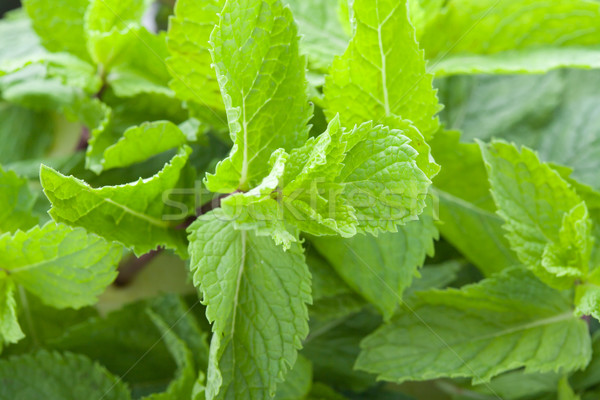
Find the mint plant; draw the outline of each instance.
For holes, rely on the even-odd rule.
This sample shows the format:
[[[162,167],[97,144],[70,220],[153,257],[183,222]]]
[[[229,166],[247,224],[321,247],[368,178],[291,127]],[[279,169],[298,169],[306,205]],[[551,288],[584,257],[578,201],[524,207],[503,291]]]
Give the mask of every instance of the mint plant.
[[[25,0],[22,9],[11,11],[0,20],[0,220],[0,399],[239,399],[262,400],[421,399],[593,400],[600,396],[599,362],[600,278],[597,236],[600,223],[600,181],[597,176],[600,99],[597,93],[599,49],[600,3],[594,0],[545,1],[397,0],[205,0],[201,1]]]

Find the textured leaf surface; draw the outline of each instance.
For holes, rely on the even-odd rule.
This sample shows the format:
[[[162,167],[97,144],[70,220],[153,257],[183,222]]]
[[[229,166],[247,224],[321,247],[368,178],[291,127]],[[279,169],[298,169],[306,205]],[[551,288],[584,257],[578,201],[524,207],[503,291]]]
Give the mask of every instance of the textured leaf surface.
[[[359,232],[397,231],[397,224],[412,220],[423,211],[430,181],[429,177],[437,171],[438,166],[430,159],[425,160],[412,146],[411,138],[421,136],[414,127],[402,121],[395,121],[404,129],[390,129],[382,125],[374,126],[371,121],[348,130],[343,130],[337,117],[330,122],[327,130],[318,137],[309,139],[305,145],[291,152],[283,178],[283,201],[289,203],[288,221],[303,231],[315,235],[327,235],[338,234],[344,237],[350,237]],[[420,144],[423,148],[427,146],[421,139]],[[428,150],[422,153],[429,157]]]
[[[166,60],[173,78],[169,84],[172,89],[181,100],[190,101],[221,111],[225,110],[215,71],[212,67],[212,60],[209,50],[209,44],[210,34],[219,20],[218,15],[225,1],[219,0],[212,0],[199,2],[194,0],[179,0],[175,6],[175,16],[169,20],[169,29],[167,37],[169,51],[171,56]]]
[[[0,360],[0,399],[5,400],[14,399],[31,400],[45,398],[72,400],[99,398],[110,400],[126,400],[131,399],[130,393],[125,385],[116,377],[107,372],[104,368],[85,357],[69,353],[62,354],[40,351],[31,355],[26,355]]]
[[[398,232],[380,234],[376,237],[369,235],[358,235],[349,239],[330,237],[319,238],[313,241],[315,247],[349,286],[377,308],[387,319],[391,317],[402,299],[403,291],[410,286],[417,273],[417,269],[422,266],[426,256],[433,254],[433,237],[437,237],[437,233],[432,216],[423,214],[418,221],[412,221],[403,226],[399,227]]]
[[[116,265],[120,259],[122,250],[121,246],[107,242],[98,236],[86,233],[82,228],[72,228],[59,224],[49,223],[41,227],[36,227],[26,232],[18,231],[13,235],[5,234],[0,237],[0,269],[6,272],[9,278],[40,298],[47,304],[60,308],[69,307],[77,308],[95,303],[98,295],[116,278]]]
[[[38,219],[32,215],[33,208],[36,198],[29,188],[27,180],[21,178],[11,171],[4,171],[0,165],[0,233],[13,232],[19,229],[29,229],[38,222]]]
[[[105,150],[103,166],[106,169],[128,166],[148,159],[167,150],[181,146],[186,143],[187,137],[176,125],[169,121],[156,121],[158,122],[145,123],[139,126],[130,128],[124,133],[122,138],[116,143]]]
[[[475,383],[488,381],[491,377],[512,369],[524,367],[526,372],[571,371],[584,367],[590,360],[591,347],[586,323],[572,314],[569,301],[565,296],[541,283],[529,272],[520,268],[512,268],[494,277],[458,290],[418,292],[416,299],[392,320],[364,340],[361,345],[362,351],[356,364],[358,368],[377,374],[380,379],[398,382],[409,380],[423,380],[441,377],[471,377]]]
[[[440,109],[432,83],[432,75],[426,72],[424,56],[415,39],[415,31],[408,18],[408,9],[406,1],[380,0],[375,2],[368,0],[355,0],[354,5],[354,16],[356,20],[356,31],[344,55],[335,59],[326,81],[324,92],[329,118],[339,112],[343,125],[349,127],[370,120],[381,122],[384,117],[396,116],[413,121],[416,127],[427,139],[437,130],[438,121],[434,116]]]
[[[284,7],[279,0],[249,0],[241,3],[227,2],[221,14],[220,21],[211,36],[213,58],[227,113],[230,133],[234,143],[230,156],[218,165],[215,174],[207,176],[207,186],[211,191],[227,193],[240,189],[246,190],[258,184],[262,178],[268,174],[268,161],[272,152],[280,147],[288,151],[304,143],[308,132],[307,123],[313,111],[308,102],[305,74],[305,59],[299,55],[297,30],[289,8]]]
[[[440,168],[429,158],[425,164],[421,154],[429,155],[427,150],[420,153],[411,146],[416,142],[410,139],[421,135],[408,123],[404,123],[401,129],[391,129],[381,126],[373,127],[371,123],[365,123],[352,131],[348,138],[348,147],[343,167],[336,181],[343,184],[343,195],[348,199],[348,203],[355,209],[358,222],[361,230],[371,233],[382,231],[395,231],[397,224],[413,220],[425,209],[428,190],[431,183],[430,178]],[[420,142],[422,147],[428,146],[425,142]]]
[[[4,344],[15,343],[24,337],[24,334],[19,325],[17,314],[15,295],[16,288],[14,282],[7,278],[7,274],[2,270],[0,273],[0,353]]]
[[[506,223],[507,236],[512,248],[524,264],[529,267],[546,282],[557,287],[566,287],[587,274],[590,255],[590,228],[591,222],[585,205],[575,192],[561,176],[548,165],[541,162],[533,151],[524,147],[519,151],[515,146],[502,142],[494,142],[489,145],[481,145],[482,153],[485,160],[494,199],[498,207],[498,213]]]
[[[564,0],[548,2],[544,0],[524,0],[505,2],[470,0],[453,0],[445,3],[443,8],[420,33],[419,42],[426,51],[427,57],[432,60],[432,66],[437,74],[520,72],[531,72],[538,73],[561,67],[598,67],[600,63],[600,41],[598,37],[600,22],[600,7],[597,2],[582,0]]]
[[[82,23],[89,0],[27,0],[23,2],[33,24],[33,27],[41,39],[43,45],[49,50],[54,52],[65,51],[73,54],[83,59],[89,59],[86,45],[84,27]]]
[[[252,399],[269,399],[274,395],[276,386],[296,360],[296,353],[308,332],[306,303],[311,302],[310,287],[310,276],[300,245],[293,245],[286,253],[268,237],[257,236],[250,232],[234,230],[232,222],[219,219],[219,214],[213,212],[200,218],[188,228],[190,242],[191,268],[194,274],[194,283],[201,289],[207,309],[207,317],[213,324],[213,334],[208,372],[207,399],[236,399],[242,397]]]
[[[175,250],[182,256],[186,256],[185,231],[172,229],[188,214],[174,216],[170,219],[166,219],[174,211],[163,202],[163,194],[168,190],[179,187],[193,178],[185,167],[191,149],[184,146],[164,169],[151,178],[124,185],[93,188],[77,178],[65,176],[46,166],[42,166],[41,179],[45,194],[53,205],[50,213],[55,220],[76,226],[81,226],[110,240],[118,241],[133,249],[137,255],[142,255],[160,246],[164,246]],[[181,200],[189,206],[190,199],[185,198]],[[194,208],[188,207],[187,213]]]

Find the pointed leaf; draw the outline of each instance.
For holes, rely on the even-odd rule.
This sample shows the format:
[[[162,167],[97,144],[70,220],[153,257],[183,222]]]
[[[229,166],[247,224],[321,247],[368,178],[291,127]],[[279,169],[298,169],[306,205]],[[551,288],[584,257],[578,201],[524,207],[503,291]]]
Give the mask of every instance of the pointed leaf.
[[[31,354],[0,360],[0,382],[0,399],[12,399],[33,400],[43,398],[74,400],[101,398],[105,400],[130,400],[131,396],[127,388],[120,379],[112,375],[104,368],[85,357],[69,353],[62,354],[44,351]]]
[[[208,372],[207,399],[270,399],[275,393],[276,384],[282,381],[286,373],[296,361],[297,351],[308,332],[306,303],[310,302],[310,275],[300,246],[294,243],[286,253],[268,237],[257,236],[251,232],[234,230],[231,222],[219,219],[219,215],[214,212],[201,217],[189,227],[191,264],[195,285],[201,289],[207,309],[207,317],[213,324],[213,334]]]
[[[26,232],[18,231],[13,235],[5,234],[0,237],[0,270],[5,271],[10,279],[38,297],[47,304],[59,308],[71,307],[76,308],[93,304],[97,301],[97,297],[116,278],[116,266],[120,259],[122,251],[121,246],[114,243],[109,243],[94,234],[89,234],[80,228],[72,228],[51,222],[41,227],[35,227]]]
[[[211,36],[213,58],[227,113],[230,133],[234,143],[230,156],[217,166],[215,175],[207,175],[207,187],[214,192],[230,193],[238,189],[247,190],[255,186],[268,174],[268,161],[272,152],[280,147],[288,151],[304,143],[308,132],[307,123],[312,113],[308,100],[305,73],[305,59],[299,55],[297,30],[289,8],[284,7],[279,0],[252,0],[243,5],[235,2],[227,2],[220,16],[220,20]]]
[[[433,76],[426,72],[424,55],[415,38],[415,31],[408,18],[407,0],[380,0],[376,2],[369,0],[356,0],[353,5],[356,22],[355,34],[343,56],[335,59],[326,82],[324,90],[327,112],[330,118],[339,111],[343,126],[349,127],[371,120],[379,122],[385,117],[398,116],[403,119],[411,120],[427,140],[437,130],[439,123],[434,116],[440,109],[432,83]]]
[[[524,147],[520,151],[513,145],[497,141],[489,145],[481,144],[482,153],[485,160],[493,196],[498,208],[498,213],[504,220],[508,240],[522,262],[531,269],[547,283],[558,288],[568,287],[577,279],[587,276],[591,245],[586,244],[590,239],[589,218],[586,206],[566,181],[548,165],[541,162],[533,151]],[[572,236],[577,231],[578,236]]]
[[[396,382],[411,380],[426,380],[441,377],[471,377],[474,383],[486,382],[494,376],[512,369],[524,367],[527,373],[554,371],[568,372],[582,368],[589,362],[591,354],[590,340],[586,323],[572,313],[570,301],[567,297],[543,284],[524,268],[512,268],[486,280],[460,289],[436,290],[417,293],[415,301],[406,306],[391,322],[378,329],[361,343],[362,351],[357,361],[357,368],[378,374],[380,379]]]
[[[177,204],[177,214],[172,214],[172,209],[163,201],[163,197],[171,189],[181,187],[189,187],[193,178],[185,165],[192,149],[185,145],[164,169],[151,178],[123,185],[93,188],[75,177],[67,177],[43,165],[40,175],[45,194],[53,205],[49,213],[55,220],[76,226],[81,226],[108,239],[117,241],[132,249],[138,256],[162,246],[175,250],[182,256],[186,256],[185,231],[173,229],[194,209],[192,196],[183,197]],[[167,198],[171,204],[173,199]]]

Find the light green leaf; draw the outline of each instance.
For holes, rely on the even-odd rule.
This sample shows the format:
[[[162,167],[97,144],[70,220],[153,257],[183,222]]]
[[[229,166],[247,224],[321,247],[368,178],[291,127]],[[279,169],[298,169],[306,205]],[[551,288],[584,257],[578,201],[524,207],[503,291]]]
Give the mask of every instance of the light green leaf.
[[[415,31],[408,18],[408,9],[406,0],[380,0],[376,2],[369,0],[355,0],[354,5],[354,16],[356,20],[356,30],[348,48],[342,57],[336,58],[326,80],[324,91],[327,108],[327,113],[330,119],[336,113],[340,113],[342,125],[348,127],[371,120],[381,122],[382,118],[395,116],[412,121],[427,140],[437,131],[439,123],[435,115],[440,109],[432,83],[433,76],[426,72],[423,51],[419,49],[415,36]]]
[[[496,141],[489,145],[480,145],[487,169],[493,196],[498,208],[498,213],[504,220],[509,242],[521,261],[547,283],[558,288],[570,287],[575,280],[583,278],[587,275],[590,255],[590,223],[586,206],[566,181],[548,165],[541,162],[533,151],[524,147],[519,151],[515,146],[502,142]],[[578,236],[572,236],[576,231]]]
[[[525,373],[559,371],[565,373],[582,368],[590,361],[591,349],[587,324],[572,313],[570,301],[567,297],[543,284],[524,268],[513,268],[478,283],[460,289],[436,290],[417,293],[416,299],[404,308],[390,323],[383,326],[364,340],[361,345],[363,350],[357,361],[357,368],[378,374],[379,379],[397,382],[409,380],[426,380],[441,377],[471,377],[474,383],[482,383],[503,372],[525,366]]]
[[[152,34],[144,28],[138,27],[133,27],[124,34],[112,32],[111,36],[102,47],[98,46],[98,51],[106,54],[100,56],[107,59],[110,66],[106,78],[107,83],[118,97],[132,97],[142,94],[159,94],[173,98],[173,92],[167,87],[170,77],[166,64],[168,53],[165,33]],[[122,45],[119,52],[115,52],[115,48],[112,45],[112,37],[118,37]]]
[[[484,275],[489,276],[507,267],[520,264],[516,255],[512,251],[502,229],[502,219],[495,213],[496,207],[491,196],[486,172],[480,149],[477,145],[459,143],[460,133],[455,131],[442,131],[437,133],[431,144],[435,158],[442,166],[440,173],[435,177],[433,193],[439,197],[439,229],[442,236],[461,252],[465,257],[482,271]]]
[[[562,67],[600,67],[600,41],[598,37],[600,22],[600,6],[597,2],[584,0],[561,0],[548,3],[538,0],[523,0],[507,2],[498,2],[494,0],[452,0],[445,3],[443,8],[419,33],[419,42],[432,62],[432,69],[439,75],[474,73],[516,73],[520,72],[539,73]]]
[[[309,129],[307,123],[312,114],[312,107],[308,104],[307,85],[305,75],[305,59],[299,55],[297,31],[290,10],[284,7],[279,0],[252,0],[243,5],[233,2],[227,2],[220,16],[220,20],[211,36],[213,58],[227,113],[230,132],[234,144],[230,156],[217,165],[215,175],[207,175],[207,187],[214,192],[230,193],[238,189],[247,190],[257,185],[269,171],[267,162],[275,149],[283,148],[287,151],[304,143]]]
[[[194,283],[202,291],[207,310],[207,319],[213,323],[213,334],[208,372],[207,399],[236,399],[242,397],[252,399],[270,399],[275,393],[276,384],[282,381],[286,373],[296,361],[296,354],[308,332],[306,303],[311,302],[310,287],[310,275],[300,246],[294,243],[288,251],[284,251],[268,237],[257,236],[251,232],[234,230],[232,222],[219,219],[220,215],[216,211],[201,217],[188,228],[190,242],[191,268],[194,275]]]
[[[568,377],[566,376],[559,381],[558,386],[558,395],[557,400],[581,400],[581,397],[575,394],[569,383]]]
[[[104,153],[103,167],[106,169],[128,166],[148,159],[167,150],[181,146],[187,142],[187,137],[176,125],[169,121],[158,121],[141,124],[140,126],[129,128],[118,142],[106,149]]]
[[[592,359],[586,368],[573,374],[570,378],[571,383],[575,389],[580,390],[588,389],[593,387],[600,383],[600,334],[595,332],[592,336],[592,348],[593,352]]]
[[[86,11],[85,18],[86,29],[92,36],[102,33],[109,32],[114,29],[124,30],[130,26],[138,24],[150,3],[150,0],[90,0],[90,4]]]
[[[95,70],[93,66],[71,55],[63,53],[55,53],[33,62],[29,62],[9,73],[0,77],[0,89],[5,100],[36,110],[60,110],[71,105],[77,100],[94,93],[101,87],[101,81],[95,74]]]
[[[416,129],[407,122],[399,129],[389,129],[383,126],[374,126],[368,122],[354,129],[348,136],[348,147],[342,170],[336,180],[343,185],[343,195],[355,210],[360,230],[375,234],[380,231],[395,232],[399,223],[405,223],[412,220],[424,210],[429,187],[431,183],[430,178],[439,168],[430,158],[425,166],[422,162],[422,154],[429,156],[427,143],[421,142],[421,148],[427,146],[427,150],[422,150],[421,155],[412,146],[415,142],[410,139],[420,135]]]
[[[24,337],[24,335],[19,325],[17,314],[15,296],[16,288],[14,282],[7,277],[7,273],[3,271],[0,271],[0,354],[4,344],[16,343]]]
[[[417,273],[417,269],[422,266],[427,255],[433,255],[433,238],[438,236],[431,214],[425,213],[418,220],[409,222],[405,225],[399,227],[398,232],[380,234],[376,237],[369,235],[358,235],[349,239],[330,237],[317,238],[311,242],[319,252],[331,265],[342,279],[356,292],[372,304],[388,319],[392,316],[402,298],[403,291],[410,286]]]
[[[347,131],[342,130],[339,120],[336,116],[330,123],[326,132],[315,138],[309,139],[304,146],[291,152],[283,179],[282,200],[289,210],[285,215],[289,222],[305,232],[315,235],[339,235],[351,238],[357,231],[375,233],[382,231],[397,231],[397,224],[412,220],[423,210],[430,180],[420,167],[431,174],[438,167],[430,160],[424,163],[422,157],[409,145],[410,137],[421,136],[409,123],[404,123],[403,130],[391,129],[381,125],[375,126],[370,121]],[[428,146],[422,141],[422,147]],[[422,152],[428,156],[428,151]]]
[[[279,183],[282,178],[288,155],[281,148],[272,153],[269,163],[272,169],[270,173],[264,178],[260,184],[248,192],[238,193],[221,200],[221,209],[228,219],[233,222],[234,228],[240,230],[253,230],[256,235],[263,236],[271,236],[277,245],[283,245],[284,249],[288,249],[292,242],[297,242],[299,233],[295,228],[286,226],[283,215],[284,206],[272,195],[278,187]]]
[[[130,400],[131,396],[125,384],[118,378],[112,375],[104,368],[85,357],[69,353],[60,354],[42,351],[31,354],[0,360],[0,374],[3,383],[0,387],[0,399],[36,400],[42,398],[48,398],[66,400],[76,400],[97,398],[107,400]]]
[[[72,228],[51,222],[41,227],[35,227],[26,232],[18,231],[13,235],[7,234],[0,236],[0,270],[6,273],[9,278],[35,295],[47,304],[59,308],[77,308],[96,303],[98,295],[116,278],[116,265],[121,257],[122,249],[119,245],[107,242],[101,238],[80,228]]]
[[[5,16],[0,22],[0,37],[4,38],[0,50],[0,71],[6,71],[23,65],[27,60],[36,59],[45,56],[48,52],[41,46],[39,38],[33,29],[31,21],[22,9],[17,11],[13,11]]]
[[[139,256],[161,246],[172,249],[182,256],[186,257],[185,231],[173,229],[193,210],[193,195],[181,198],[176,196],[167,197],[168,202],[162,201],[172,188],[190,187],[193,180],[193,173],[186,165],[191,149],[185,145],[164,169],[150,178],[123,185],[93,188],[75,177],[67,177],[46,166],[42,166],[40,175],[45,194],[53,205],[49,212],[55,220],[76,226],[81,226],[108,239],[117,241],[132,249]],[[177,197],[176,213],[167,203],[172,204]]]
[[[175,16],[170,18],[167,39],[168,48],[171,56],[166,60],[171,74],[173,78],[169,85],[179,99],[217,110],[220,116],[225,110],[216,74],[212,66],[212,60],[209,50],[209,41],[211,32],[219,21],[218,13],[222,10],[224,0],[209,0],[200,2],[193,0],[179,0],[175,5]]]
[[[90,58],[87,51],[83,22],[84,14],[90,0],[25,0],[23,4],[32,21],[34,29],[40,37],[44,46],[49,50],[53,52],[65,51],[73,54],[82,59],[86,60]]]
[[[285,0],[284,2],[288,4],[291,8],[300,33],[302,37],[300,43],[301,51],[308,57],[309,65],[313,69],[325,72],[331,65],[335,57],[343,54],[347,46],[350,39],[343,27],[338,11],[338,0]]]
[[[274,398],[276,400],[294,400],[303,399],[307,396],[311,389],[312,383],[312,362],[299,355],[294,366],[289,372],[285,381],[279,385],[277,392]]]
[[[19,229],[28,229],[37,224],[38,219],[32,215],[33,207],[37,197],[29,189],[27,180],[21,178],[11,171],[4,171],[0,165],[0,234],[7,232],[13,232]]]

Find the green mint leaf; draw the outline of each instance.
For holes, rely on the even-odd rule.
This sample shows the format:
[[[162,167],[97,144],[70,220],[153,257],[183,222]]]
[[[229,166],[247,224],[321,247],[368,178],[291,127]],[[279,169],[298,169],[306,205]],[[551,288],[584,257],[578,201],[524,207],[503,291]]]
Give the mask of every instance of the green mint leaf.
[[[415,300],[408,305],[389,323],[380,328],[361,343],[362,351],[357,361],[357,368],[378,374],[379,379],[397,382],[432,379],[439,377],[471,377],[474,383],[486,382],[494,376],[509,370],[522,367],[529,373],[555,371],[569,372],[584,367],[590,360],[590,340],[586,323],[572,314],[570,302],[563,294],[543,284],[529,272],[521,268],[512,268],[486,280],[460,289],[436,290],[417,293]]]
[[[411,137],[417,138],[420,134],[408,123],[403,124],[403,130],[391,129],[381,125],[375,126],[370,121],[345,132],[341,127],[339,119],[335,117],[330,123],[327,130],[318,137],[309,139],[304,146],[293,150],[290,155],[283,178],[282,200],[289,206],[289,212],[285,214],[289,222],[305,232],[315,235],[340,235],[344,237],[354,236],[357,231],[375,233],[382,231],[397,231],[397,224],[411,220],[423,210],[430,181],[427,174],[433,175],[437,170],[437,165],[430,160],[425,161],[409,144]],[[427,145],[421,140],[422,154],[429,156]],[[400,126],[400,121],[394,121]]]
[[[16,343],[25,336],[19,325],[17,314],[17,306],[15,296],[16,287],[13,281],[7,278],[6,272],[0,270],[0,352],[1,352],[4,344]]]
[[[109,32],[116,29],[120,30],[127,29],[129,26],[138,24],[151,1],[147,0],[123,0],[119,1],[115,0],[90,0],[90,4],[85,15],[85,21],[86,29],[92,36],[97,34]]]
[[[558,395],[557,400],[581,400],[581,397],[575,394],[569,383],[568,377],[564,376],[559,382],[558,387]]]
[[[3,145],[0,148],[0,164],[5,165],[24,160],[43,156],[51,146],[55,127],[53,116],[52,112],[44,111],[35,111],[13,104],[0,102],[0,118],[3,122],[0,126],[0,141]],[[13,134],[18,129],[19,135]]]
[[[305,347],[301,354],[313,362],[313,372],[314,380],[337,387],[342,387],[359,393],[364,392],[375,383],[375,377],[353,367],[360,350],[359,344],[363,338],[374,331],[381,323],[381,317],[366,310],[347,317],[332,321],[325,327],[329,329],[312,329],[305,342]]]
[[[415,31],[408,18],[408,9],[406,1],[383,0],[376,2],[365,0],[355,0],[354,5],[354,16],[356,20],[355,34],[343,56],[335,59],[326,82],[324,90],[327,113],[330,118],[336,113],[340,113],[342,124],[349,127],[371,120],[380,121],[386,117],[398,116],[412,121],[427,140],[437,131],[439,123],[435,115],[440,109],[432,82],[433,76],[426,72],[424,55],[415,38]]]
[[[330,237],[324,237],[313,241],[313,245],[350,287],[378,309],[386,319],[390,319],[402,299],[403,291],[410,286],[417,273],[417,269],[422,266],[426,256],[433,254],[433,238],[437,236],[437,230],[434,224],[432,216],[423,214],[418,221],[412,221],[401,227],[394,233],[382,233],[376,237],[369,235],[358,235],[349,239]]]
[[[7,234],[0,236],[0,270],[10,279],[41,299],[44,303],[57,308],[77,308],[96,303],[98,295],[116,278],[116,265],[120,259],[122,251],[121,246],[107,242],[103,239],[80,228],[72,228],[51,222],[41,227],[35,227],[26,232],[18,231],[13,235]]]
[[[115,168],[128,166],[148,159],[167,150],[179,147],[183,145],[187,142],[187,137],[176,125],[169,121],[157,121],[142,124],[136,127],[132,127],[125,131],[122,138],[104,151],[104,159],[102,163],[105,169]]]
[[[7,232],[13,232],[19,229],[28,229],[37,224],[38,220],[32,213],[36,197],[29,188],[27,180],[21,178],[11,171],[4,171],[0,165],[0,234]]]
[[[167,42],[170,56],[167,60],[170,72],[173,77],[169,85],[179,99],[197,104],[217,111],[219,115],[224,114],[225,108],[216,74],[212,66],[213,62],[209,50],[209,41],[212,30],[219,20],[218,13],[222,10],[224,0],[212,0],[200,2],[192,0],[181,0],[176,3],[174,12],[175,16],[170,18]]]
[[[575,280],[584,278],[587,274],[590,252],[590,222],[586,206],[575,192],[561,176],[548,165],[541,162],[533,151],[524,147],[519,151],[515,146],[502,142],[496,141],[489,145],[480,145],[487,168],[493,196],[498,208],[498,213],[504,220],[509,242],[521,261],[547,283],[558,288],[564,288],[572,285]]]
[[[536,0],[525,0],[497,3],[492,0],[453,0],[445,3],[443,7],[419,33],[419,41],[431,62],[436,75],[475,73],[540,73],[563,67],[598,67],[598,56],[600,52],[600,41],[597,34],[600,21],[600,8],[597,3],[583,0],[554,2],[542,8]]]
[[[0,360],[0,374],[3,378],[3,384],[0,388],[0,398],[31,400],[47,397],[56,399],[75,400],[94,398],[102,398],[106,400],[130,400],[131,396],[125,384],[118,378],[110,374],[107,370],[86,357],[69,353],[60,354],[43,350],[35,353]]]
[[[274,398],[276,400],[292,400],[303,399],[307,396],[311,389],[312,383],[312,366],[311,362],[302,356],[298,356],[293,368],[289,372],[285,381],[278,386],[277,392]]]
[[[271,195],[277,188],[282,178],[288,155],[280,148],[272,154],[269,164],[272,168],[270,173],[264,178],[260,184],[248,192],[235,194],[226,198],[221,201],[221,209],[234,224],[235,229],[242,230],[253,230],[258,236],[271,236],[275,243],[288,249],[292,242],[297,242],[299,233],[291,227],[287,226],[283,217],[284,208]]]
[[[416,292],[423,291],[430,289],[442,289],[446,287],[457,279],[459,273],[464,266],[463,263],[456,261],[449,261],[439,264],[430,264],[419,270],[419,275],[413,281],[410,287],[406,288],[403,295],[407,297]]]
[[[59,110],[72,105],[75,101],[94,93],[101,87],[100,79],[96,76],[94,67],[88,63],[68,54],[61,53],[59,54],[52,54],[34,62],[29,62],[5,75],[0,77],[0,86],[5,100],[36,110]]]
[[[82,22],[89,0],[25,0],[23,4],[32,22],[33,28],[40,37],[43,45],[49,50],[53,52],[58,52],[63,51],[71,53],[82,59],[87,60],[89,57],[86,45],[84,26]]]
[[[496,207],[489,190],[489,182],[479,147],[475,144],[459,143],[460,133],[455,131],[440,131],[431,142],[434,157],[443,167],[434,180],[434,193],[439,199],[439,218],[441,222],[438,227],[443,237],[459,250],[471,262],[476,265],[487,277],[508,267],[521,264],[511,249],[502,226],[502,218],[496,214]],[[475,241],[478,246],[472,246]]]
[[[343,54],[347,46],[350,39],[345,31],[339,16],[339,11],[338,2],[330,0],[325,1],[317,0],[284,0],[291,8],[301,36],[300,45],[301,51],[307,56],[310,67],[315,70],[326,72],[331,65],[335,57]]]
[[[170,77],[166,64],[168,53],[165,33],[153,34],[140,27],[132,27],[126,33],[112,32],[110,38],[98,45],[97,51],[103,53],[102,57],[109,60],[110,66],[106,78],[107,83],[118,97],[132,97],[142,94],[157,94],[173,98],[173,92],[167,87]],[[114,54],[114,40],[121,44],[120,52]]]
[[[313,110],[308,101],[305,73],[305,59],[299,55],[297,30],[289,9],[284,7],[279,0],[253,0],[243,7],[235,2],[227,2],[221,13],[219,22],[211,36],[213,58],[227,113],[231,137],[234,143],[230,156],[217,165],[215,175],[207,175],[207,188],[214,192],[230,193],[238,189],[247,190],[257,185],[269,172],[267,162],[275,149],[282,148],[288,151],[303,144],[306,139],[309,128],[307,124]]]
[[[197,377],[197,373],[194,363],[194,355],[185,342],[173,331],[171,326],[158,314],[150,309],[146,311],[160,332],[162,338],[173,357],[177,365],[177,370],[175,379],[171,382],[165,392],[150,395],[142,398],[144,400],[163,400],[191,398]]]
[[[11,12],[11,18],[3,18],[0,22],[0,35],[3,39],[3,45],[0,49],[0,71],[7,71],[23,65],[25,61],[39,58],[49,54],[41,44],[39,38],[33,29],[31,21],[23,10]]]
[[[188,228],[190,242],[191,268],[194,274],[194,283],[202,290],[208,320],[214,323],[206,391],[207,399],[231,399],[243,397],[253,399],[269,399],[274,395],[276,386],[296,360],[296,353],[308,332],[306,303],[311,302],[310,287],[310,275],[300,246],[295,244],[285,252],[268,237],[257,236],[251,232],[235,230],[232,223],[223,218],[222,214],[214,212],[201,217]]]
[[[380,231],[396,231],[398,223],[405,223],[413,219],[422,212],[425,207],[427,193],[431,182],[430,178],[439,167],[430,159],[423,166],[421,154],[429,155],[427,149],[420,154],[412,147],[416,142],[410,139],[421,135],[410,123],[406,122],[401,129],[389,129],[383,126],[375,126],[371,123],[366,123],[354,129],[348,137],[348,147],[342,170],[336,180],[343,185],[343,194],[348,200],[348,204],[355,209],[360,230],[375,234]],[[421,148],[427,146],[421,139]]]
[[[191,149],[185,145],[164,169],[151,178],[123,185],[94,188],[74,177],[67,177],[48,167],[42,166],[40,177],[46,195],[52,204],[50,215],[57,221],[76,226],[81,226],[108,239],[117,241],[132,249],[139,256],[161,246],[172,249],[182,256],[186,257],[185,231],[173,229],[192,211],[193,196],[184,197],[175,205],[176,209],[168,206],[175,200],[168,198],[166,203],[163,199],[170,189],[190,187],[193,180],[193,174],[186,165]],[[168,215],[172,215],[171,221],[164,218]]]
[[[493,137],[500,138],[530,147],[538,151],[542,159],[574,168],[573,177],[595,188],[600,188],[600,178],[594,171],[600,167],[598,154],[599,150],[596,138],[599,133],[597,118],[599,99],[598,93],[592,89],[600,83],[600,75],[596,71],[567,70],[551,72],[543,75],[471,76],[445,78],[440,86],[441,97],[446,106],[442,120],[449,126],[463,131],[463,140],[468,141],[478,138],[486,141]]]
[[[314,250],[309,247],[306,253],[306,261],[312,276],[312,287],[313,303],[309,308],[311,331],[318,331],[320,327],[326,327],[334,320],[338,320],[359,311],[364,307],[365,302],[355,294],[352,290],[341,278],[330,264]]]

